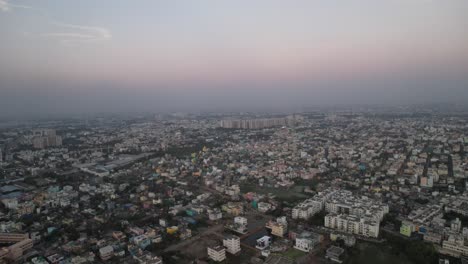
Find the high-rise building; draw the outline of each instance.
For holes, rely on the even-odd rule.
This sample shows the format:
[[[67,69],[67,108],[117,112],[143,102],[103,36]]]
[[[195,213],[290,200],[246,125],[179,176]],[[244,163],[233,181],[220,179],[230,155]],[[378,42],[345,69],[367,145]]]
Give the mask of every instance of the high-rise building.
[[[41,149],[49,147],[61,146],[62,144],[62,139],[61,137],[56,135],[56,131],[53,129],[39,129],[33,131],[33,137],[32,141],[34,148]]]
[[[239,129],[260,129],[273,127],[293,125],[296,123],[296,118],[287,117],[285,118],[274,118],[252,119],[231,119],[221,120],[220,124],[222,128]]]

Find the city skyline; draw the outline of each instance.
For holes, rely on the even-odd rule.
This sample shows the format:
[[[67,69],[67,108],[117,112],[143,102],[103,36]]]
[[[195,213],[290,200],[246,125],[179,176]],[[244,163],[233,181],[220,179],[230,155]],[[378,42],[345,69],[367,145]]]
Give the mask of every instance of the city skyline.
[[[468,97],[468,23],[464,17],[468,9],[467,1],[394,0],[390,1],[293,1],[248,1],[223,2],[203,1],[142,1],[137,4],[125,1],[88,1],[70,2],[11,0],[0,0],[0,33],[2,37],[0,48],[0,116],[20,116],[101,112],[148,111],[175,111],[301,108],[316,105],[347,104],[403,104],[443,102],[464,102]]]

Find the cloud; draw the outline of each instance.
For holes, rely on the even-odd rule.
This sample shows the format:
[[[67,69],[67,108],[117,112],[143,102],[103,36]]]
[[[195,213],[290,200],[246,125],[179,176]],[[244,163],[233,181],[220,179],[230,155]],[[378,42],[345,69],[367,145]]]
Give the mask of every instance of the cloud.
[[[56,26],[57,26],[63,29],[59,32],[55,32],[42,34],[42,36],[47,37],[54,38],[58,39],[61,43],[66,44],[70,44],[88,42],[96,42],[108,40],[112,38],[110,31],[106,28],[93,26],[85,26],[66,23],[52,19],[47,13],[45,9],[38,7],[34,7],[23,5],[12,4],[10,0],[0,0],[0,12],[8,12],[16,8],[30,9],[39,14]],[[29,36],[31,34],[24,34],[25,36]]]
[[[31,8],[30,6],[22,5],[12,4],[8,1],[10,0],[0,0],[0,11],[5,12],[11,11],[14,8],[22,8],[27,9]]]
[[[88,26],[77,25],[60,22],[54,21],[54,24],[68,30],[64,31],[43,34],[43,36],[48,37],[59,39],[63,44],[70,44],[86,42],[96,42],[108,40],[112,39],[112,35],[108,29],[102,27]]]
[[[0,0],[0,11],[6,12],[11,10],[9,3],[5,0]]]

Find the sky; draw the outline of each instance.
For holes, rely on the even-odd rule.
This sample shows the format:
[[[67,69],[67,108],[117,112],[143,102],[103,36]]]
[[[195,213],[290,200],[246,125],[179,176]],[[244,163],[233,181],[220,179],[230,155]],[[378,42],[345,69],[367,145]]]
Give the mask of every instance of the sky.
[[[0,0],[0,117],[6,117],[103,112],[147,111],[223,111],[299,108],[318,105],[363,104],[402,104],[468,101],[468,0],[241,0],[232,1],[206,0],[98,0]]]

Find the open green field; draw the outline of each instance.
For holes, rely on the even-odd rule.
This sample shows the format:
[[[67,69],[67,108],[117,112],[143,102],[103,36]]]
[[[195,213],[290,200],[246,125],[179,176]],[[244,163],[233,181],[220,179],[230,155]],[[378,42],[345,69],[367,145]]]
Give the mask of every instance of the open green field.
[[[294,260],[303,256],[307,254],[306,253],[302,251],[298,250],[294,248],[292,248],[287,251],[281,254],[282,255],[291,259]]]

